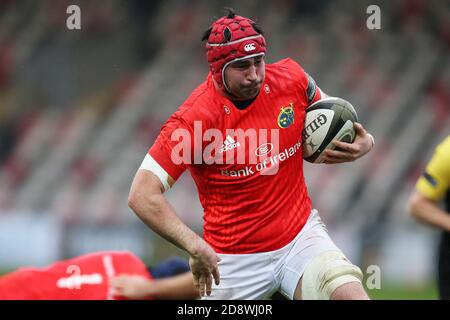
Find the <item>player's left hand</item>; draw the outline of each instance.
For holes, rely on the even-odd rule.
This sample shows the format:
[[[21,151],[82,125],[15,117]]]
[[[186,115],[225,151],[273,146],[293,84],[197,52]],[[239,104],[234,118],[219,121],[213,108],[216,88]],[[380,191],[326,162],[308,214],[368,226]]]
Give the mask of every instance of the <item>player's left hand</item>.
[[[116,277],[115,277],[110,280],[109,284],[115,291],[115,295],[123,297],[132,300],[145,299],[149,297],[148,289],[151,284],[149,279],[139,275],[134,275],[122,274]]]
[[[374,145],[373,139],[360,123],[354,123],[354,127],[356,132],[356,136],[353,143],[347,143],[335,140],[333,142],[337,148],[334,150],[325,150],[324,155],[324,163],[329,164],[334,164],[338,163],[351,162],[356,160],[368,153],[372,149]]]

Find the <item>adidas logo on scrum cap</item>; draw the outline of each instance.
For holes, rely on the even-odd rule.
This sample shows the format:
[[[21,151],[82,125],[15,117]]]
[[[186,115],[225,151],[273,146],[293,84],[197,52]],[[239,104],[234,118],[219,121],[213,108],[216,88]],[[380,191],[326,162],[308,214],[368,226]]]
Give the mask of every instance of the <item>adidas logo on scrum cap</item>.
[[[219,151],[221,153],[234,149],[240,146],[240,143],[235,141],[231,136],[227,135],[227,136]]]

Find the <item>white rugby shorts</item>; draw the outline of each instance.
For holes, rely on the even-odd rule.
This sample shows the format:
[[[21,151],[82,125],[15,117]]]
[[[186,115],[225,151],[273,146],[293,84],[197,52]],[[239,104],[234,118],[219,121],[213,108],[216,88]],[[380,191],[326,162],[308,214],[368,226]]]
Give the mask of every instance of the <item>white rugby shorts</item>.
[[[277,290],[287,298],[292,300],[298,283],[304,272],[307,263],[313,258],[326,251],[334,250],[341,251],[330,238],[325,226],[320,217],[317,210],[313,209],[305,225],[296,237],[287,245],[274,251],[248,254],[217,254],[222,259],[219,263],[220,283],[217,287],[213,282],[211,295],[202,297],[202,299],[217,299],[226,300],[245,299],[252,300],[269,298]]]

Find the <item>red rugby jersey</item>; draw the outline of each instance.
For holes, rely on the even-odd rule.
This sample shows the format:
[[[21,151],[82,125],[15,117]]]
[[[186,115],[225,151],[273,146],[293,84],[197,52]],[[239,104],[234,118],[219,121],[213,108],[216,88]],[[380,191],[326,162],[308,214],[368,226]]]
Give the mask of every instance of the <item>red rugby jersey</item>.
[[[138,257],[128,252],[113,251],[109,252],[99,252],[85,255],[71,259],[57,262],[45,268],[21,268],[16,271],[0,277],[0,300],[94,300],[119,299],[109,287],[109,279],[120,274],[136,274],[151,279],[151,276],[147,270],[145,265]]]
[[[200,200],[204,210],[204,239],[219,253],[252,253],[276,250],[289,243],[303,227],[312,208],[304,178],[301,139],[305,116],[305,108],[321,98],[321,92],[314,82],[294,60],[288,58],[273,64],[267,64],[265,80],[256,99],[244,110],[237,109],[230,100],[220,94],[215,88],[210,74],[205,82],[195,89],[191,95],[169,119],[162,128],[160,134],[148,153],[175,181],[185,169],[189,170],[196,184]]]

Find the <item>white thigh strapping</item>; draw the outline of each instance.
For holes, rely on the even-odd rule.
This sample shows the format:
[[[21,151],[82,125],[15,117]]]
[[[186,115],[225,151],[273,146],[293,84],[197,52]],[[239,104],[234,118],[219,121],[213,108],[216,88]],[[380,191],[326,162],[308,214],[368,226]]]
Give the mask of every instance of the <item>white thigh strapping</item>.
[[[296,287],[305,270],[306,266],[310,260],[326,251],[341,251],[334,243],[329,236],[325,226],[316,210],[313,210],[307,222],[285,260],[281,274],[280,292],[289,299],[293,299]]]

